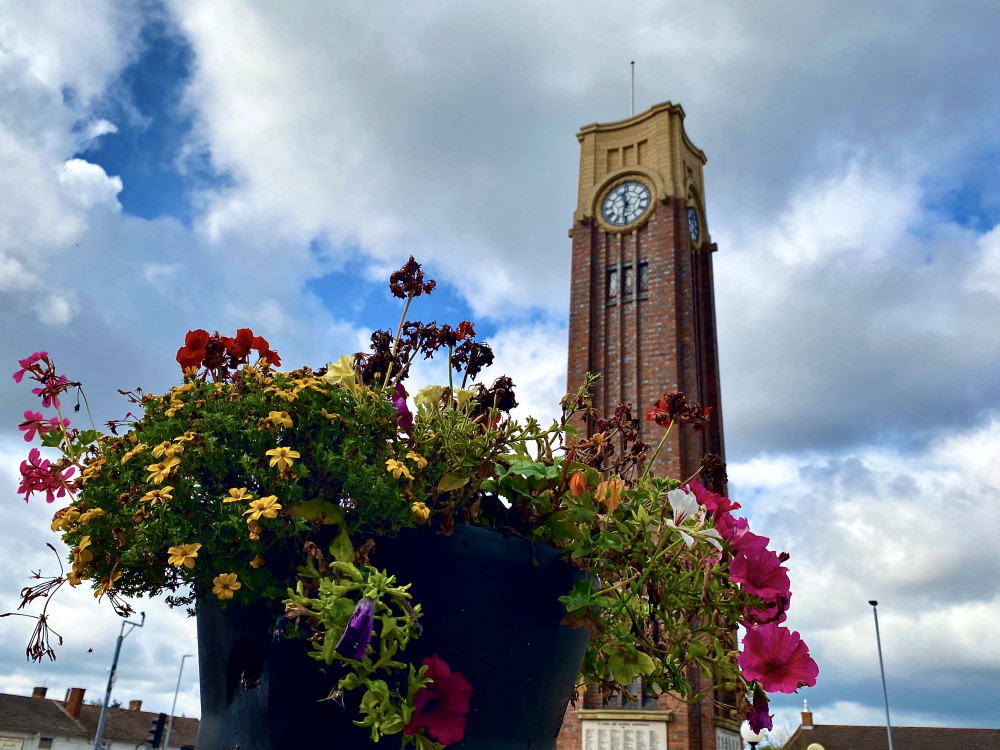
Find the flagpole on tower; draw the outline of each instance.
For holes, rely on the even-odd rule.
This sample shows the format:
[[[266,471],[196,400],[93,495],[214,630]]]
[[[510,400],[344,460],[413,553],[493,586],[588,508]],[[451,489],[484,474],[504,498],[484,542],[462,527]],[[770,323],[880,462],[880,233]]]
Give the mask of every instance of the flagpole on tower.
[[[635,61],[630,61],[631,75],[630,103],[630,117],[634,116],[634,81],[635,83],[634,69]]]

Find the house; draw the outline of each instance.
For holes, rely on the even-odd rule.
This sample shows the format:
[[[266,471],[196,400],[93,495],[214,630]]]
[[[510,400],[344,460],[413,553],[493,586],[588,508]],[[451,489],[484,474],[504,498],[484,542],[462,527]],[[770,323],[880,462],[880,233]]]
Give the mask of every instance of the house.
[[[807,703],[802,713],[801,723],[784,746],[784,750],[888,750],[889,746],[886,726],[813,725],[812,716]],[[900,727],[892,726],[893,750],[1000,750],[1000,729],[972,729],[929,727]]]
[[[0,750],[90,750],[93,746],[102,706],[84,704],[84,688],[71,688],[63,701],[46,698],[47,688],[37,686],[30,697],[0,693]],[[141,701],[130,701],[129,709],[109,708],[102,737],[102,746],[108,750],[133,750],[146,746],[150,729],[159,714],[141,710]],[[199,725],[198,719],[174,717],[169,744],[170,749],[193,748]]]

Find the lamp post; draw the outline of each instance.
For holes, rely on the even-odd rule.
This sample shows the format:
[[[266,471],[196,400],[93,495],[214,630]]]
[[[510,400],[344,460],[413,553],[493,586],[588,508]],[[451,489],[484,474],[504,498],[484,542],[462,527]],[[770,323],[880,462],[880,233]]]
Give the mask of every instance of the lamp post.
[[[884,699],[886,714],[886,720],[889,750],[893,750],[890,716],[883,662],[877,613],[877,607],[878,601],[869,599],[869,603],[873,608],[880,668]]]
[[[173,719],[176,707],[176,705],[185,659],[194,656],[189,654],[183,654],[181,662],[178,677],[177,685],[175,689],[175,694],[172,707],[165,734],[165,738],[163,744],[163,748],[169,748],[169,742]]]
[[[97,729],[95,735],[94,750],[100,750],[112,689],[116,680],[117,666],[123,641],[134,629],[143,627],[146,613],[142,612],[139,624],[128,620],[122,622],[120,634],[117,640],[113,661],[109,673],[108,683],[103,701]],[[130,626],[128,632],[124,631],[126,626]]]
[[[749,743],[751,750],[756,750],[757,744],[763,740],[766,734],[767,730],[763,729],[759,733],[752,730],[748,722],[744,722],[741,727],[740,734],[743,740]]]

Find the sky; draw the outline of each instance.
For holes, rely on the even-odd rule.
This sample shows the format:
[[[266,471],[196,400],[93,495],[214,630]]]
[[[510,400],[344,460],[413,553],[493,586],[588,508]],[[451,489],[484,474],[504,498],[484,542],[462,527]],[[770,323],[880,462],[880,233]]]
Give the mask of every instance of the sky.
[[[98,424],[128,411],[117,388],[163,391],[180,381],[174,354],[187,330],[251,327],[281,353],[285,363],[320,365],[363,348],[372,329],[395,326],[400,311],[384,280],[413,253],[440,287],[413,315],[453,323],[471,315],[498,353],[494,370],[514,377],[523,413],[551,416],[565,390],[571,223],[576,201],[579,127],[629,116],[629,62],[634,59],[636,112],[667,100],[683,105],[689,138],[706,153],[706,220],[713,239],[723,407],[731,497],[742,504],[754,529],[791,554],[792,603],[787,624],[805,638],[821,669],[818,686],[775,699],[776,723],[796,727],[804,698],[820,724],[881,724],[885,719],[871,606],[877,600],[892,724],[997,728],[1000,700],[1000,477],[1000,147],[999,6],[991,0],[815,0],[811,3],[639,0],[617,12],[607,2],[338,2],[0,0],[0,371],[40,348],[85,389]],[[37,684],[59,697],[72,686],[102,695],[120,623],[111,611],[77,590],[52,604],[52,626],[66,638],[55,663],[28,664],[22,650],[33,624],[23,617],[0,620],[0,691],[27,694]],[[46,541],[66,552],[48,527],[55,506],[17,496],[18,467],[29,449],[15,427],[24,409],[37,408],[28,388],[0,376],[0,610],[13,610],[30,571],[58,567]],[[183,653],[197,653],[194,621],[156,601],[141,601],[147,624],[125,640],[114,698],[169,712]],[[190,659],[181,680],[177,712],[198,715],[197,672]]]

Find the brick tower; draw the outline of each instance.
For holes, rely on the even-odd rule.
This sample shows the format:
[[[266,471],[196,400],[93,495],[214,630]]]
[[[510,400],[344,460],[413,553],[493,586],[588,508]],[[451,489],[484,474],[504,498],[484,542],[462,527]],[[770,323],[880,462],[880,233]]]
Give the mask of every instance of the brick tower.
[[[606,415],[620,402],[631,402],[642,425],[642,439],[655,445],[663,429],[644,419],[646,410],[665,391],[679,391],[713,410],[709,431],[699,434],[690,429],[675,431],[655,463],[656,472],[684,480],[696,471],[705,452],[724,456],[711,254],[716,250],[707,229],[702,170],[707,158],[684,134],[682,107],[666,102],[624,121],[584,126],[577,135],[581,145],[578,201],[573,223],[569,340],[568,391],[575,392],[583,383],[587,372],[602,374],[593,402]],[[738,723],[716,694],[688,704],[666,696],[630,704],[605,704],[597,691],[586,692],[582,705],[568,708],[557,746],[558,750],[608,750],[613,747],[652,750],[742,750]],[[703,676],[693,673],[688,676],[695,690],[708,685]]]

